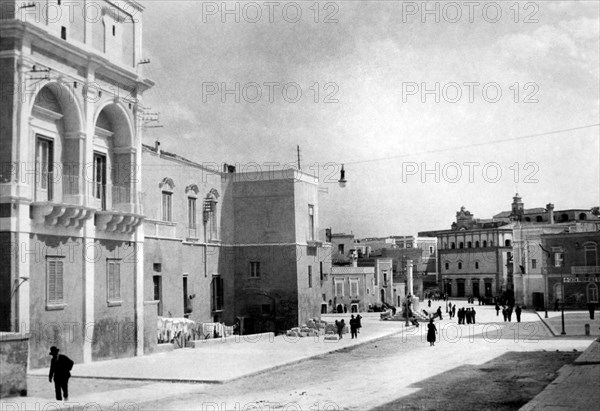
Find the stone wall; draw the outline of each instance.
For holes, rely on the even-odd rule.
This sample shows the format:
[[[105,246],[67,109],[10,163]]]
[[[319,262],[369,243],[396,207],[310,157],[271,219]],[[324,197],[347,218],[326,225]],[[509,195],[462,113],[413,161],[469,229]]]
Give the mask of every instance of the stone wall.
[[[10,397],[19,395],[23,396],[27,395],[27,371],[28,349],[28,337],[20,334],[0,332],[0,398]]]

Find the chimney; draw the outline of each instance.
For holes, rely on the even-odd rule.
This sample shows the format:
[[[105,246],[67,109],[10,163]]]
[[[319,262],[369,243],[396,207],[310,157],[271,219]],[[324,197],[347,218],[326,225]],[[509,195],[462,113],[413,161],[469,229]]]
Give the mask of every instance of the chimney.
[[[554,224],[554,213],[553,215],[554,210],[554,206],[552,203],[548,203],[546,206],[546,207],[548,214],[548,220],[549,224]]]
[[[155,142],[155,150],[159,156],[161,154],[160,147],[160,143],[157,139]]]

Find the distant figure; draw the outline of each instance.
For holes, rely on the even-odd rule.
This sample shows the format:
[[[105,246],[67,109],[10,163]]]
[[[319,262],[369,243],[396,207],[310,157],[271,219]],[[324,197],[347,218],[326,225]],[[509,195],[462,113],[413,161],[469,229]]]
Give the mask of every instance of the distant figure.
[[[357,338],[357,327],[356,320],[354,317],[354,315],[351,315],[351,318],[349,322],[350,326],[351,334],[351,339]]]
[[[335,323],[336,325],[339,338],[340,339],[344,338],[343,337],[343,333],[345,325],[345,322],[343,318],[341,321],[337,321],[336,319]]]
[[[504,322],[506,322],[508,317],[507,316],[507,309],[503,307],[502,311]]]
[[[500,308],[498,304],[496,302],[495,308],[497,315],[498,317],[499,315]]]
[[[507,310],[507,314],[508,322],[511,322],[512,318],[513,308],[512,306],[509,306]]]
[[[515,311],[517,322],[521,323],[521,316],[522,310],[520,306],[518,304],[515,310]]]
[[[347,306],[345,303],[343,309],[344,309],[344,313],[347,313]]]
[[[362,327],[361,321],[362,317],[359,313],[356,317],[357,333],[360,333],[360,330]]]
[[[456,304],[454,304],[452,308],[451,314],[452,312],[451,318],[455,318],[456,316]]]
[[[439,306],[436,312],[437,316],[439,316],[440,320],[444,319],[442,317],[442,313],[441,306]]]
[[[467,308],[465,314],[466,320],[466,324],[471,324],[472,322],[471,309],[469,308]]]
[[[56,347],[52,346],[49,353],[52,357],[49,374],[49,383],[54,380],[55,388],[56,400],[61,401],[64,397],[64,401],[68,401],[68,381],[71,375],[70,372],[73,366],[73,361],[65,355],[59,355],[60,350]]]
[[[436,336],[437,330],[433,322],[433,317],[428,324],[427,340],[430,344],[430,346],[434,346],[434,344],[436,340]]]
[[[559,304],[560,300],[558,297],[555,301],[554,306],[554,311],[559,311]]]
[[[474,308],[472,308],[471,311],[471,315],[472,323],[475,324],[476,322],[475,320],[476,312]]]
[[[588,305],[589,315],[591,320],[594,320],[594,318],[595,304],[590,302]]]
[[[431,307],[431,300],[428,300],[428,307]]]

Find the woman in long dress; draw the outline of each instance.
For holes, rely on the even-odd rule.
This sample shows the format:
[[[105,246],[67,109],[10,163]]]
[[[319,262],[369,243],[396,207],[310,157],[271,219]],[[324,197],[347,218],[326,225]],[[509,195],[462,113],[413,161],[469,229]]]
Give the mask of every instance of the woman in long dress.
[[[428,326],[427,340],[430,344],[430,346],[434,346],[434,344],[436,340],[436,335],[437,331],[436,327],[433,322],[433,318],[431,318],[429,323]]]

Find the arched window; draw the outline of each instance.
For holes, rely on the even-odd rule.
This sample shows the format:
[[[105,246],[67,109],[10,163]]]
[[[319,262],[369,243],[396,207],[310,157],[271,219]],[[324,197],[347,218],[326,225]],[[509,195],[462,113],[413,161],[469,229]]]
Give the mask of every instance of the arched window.
[[[476,241],[475,244],[475,248],[479,248],[480,246],[480,245],[479,241]]]
[[[525,221],[527,222],[531,222],[531,218],[529,217],[525,217]]]
[[[448,270],[449,268],[449,262],[445,262],[445,269]]]
[[[510,247],[511,245],[511,241],[510,239],[506,239],[505,241],[505,245],[506,247]]]
[[[567,222],[569,219],[568,214],[564,213],[561,216],[561,221],[563,222]]]
[[[487,242],[485,239],[483,242],[483,248],[487,248]]]
[[[472,243],[470,240],[467,244],[467,248],[472,248]]]
[[[479,269],[479,263],[477,260],[475,263],[475,269]]]
[[[456,247],[455,242],[451,242],[451,249],[455,249]]]
[[[588,242],[584,244],[585,261],[585,265],[588,266],[594,266],[598,265],[597,262],[597,244],[594,242]]]
[[[464,248],[464,243],[462,242],[459,243],[459,248],[462,249]]]
[[[462,264],[463,266],[462,262],[458,262],[458,269],[461,270],[462,268]]]
[[[589,283],[587,286],[587,299],[588,303],[598,303],[598,286],[594,283]]]
[[[579,220],[586,220],[586,214],[584,213],[580,213],[579,216]]]
[[[537,216],[536,218],[536,222],[543,222],[543,220],[542,216]]]

